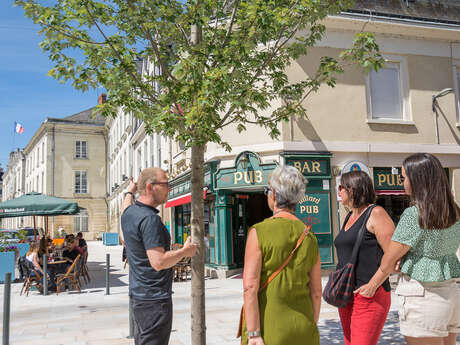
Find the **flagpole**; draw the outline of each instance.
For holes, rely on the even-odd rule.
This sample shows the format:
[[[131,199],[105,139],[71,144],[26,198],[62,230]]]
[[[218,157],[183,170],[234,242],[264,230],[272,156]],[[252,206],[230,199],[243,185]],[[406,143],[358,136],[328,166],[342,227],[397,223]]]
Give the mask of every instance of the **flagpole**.
[[[16,120],[14,123],[13,141],[12,153],[13,151],[14,153],[15,148],[14,145],[15,147],[15,142],[16,126]]]

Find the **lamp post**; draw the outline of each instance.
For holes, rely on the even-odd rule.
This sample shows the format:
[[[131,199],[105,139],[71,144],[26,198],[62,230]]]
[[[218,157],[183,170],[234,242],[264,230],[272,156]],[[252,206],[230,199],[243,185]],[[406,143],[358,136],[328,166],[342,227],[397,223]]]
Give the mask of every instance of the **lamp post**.
[[[439,106],[437,100],[437,99],[445,96],[448,94],[453,92],[453,88],[445,88],[437,94],[432,96],[432,109],[434,117],[436,136],[436,143],[438,144],[440,143],[439,136],[438,117],[437,106]]]

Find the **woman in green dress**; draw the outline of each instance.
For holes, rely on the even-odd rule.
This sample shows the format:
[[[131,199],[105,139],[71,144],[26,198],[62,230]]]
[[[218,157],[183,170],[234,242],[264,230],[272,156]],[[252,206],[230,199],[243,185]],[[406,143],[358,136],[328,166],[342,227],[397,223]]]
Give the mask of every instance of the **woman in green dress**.
[[[272,273],[278,269],[287,258],[305,229],[305,224],[294,215],[297,204],[305,194],[305,179],[296,168],[289,166],[276,168],[270,179],[269,186],[266,191],[268,204],[274,215],[249,229],[246,246],[243,277],[245,325],[243,325],[242,344],[255,345],[293,345],[300,344],[319,345],[319,335],[317,326],[320,310],[322,289],[319,250],[315,235],[310,231],[304,239],[285,268],[259,294],[259,289]]]
[[[460,242],[460,209],[454,200],[445,172],[437,158],[428,153],[419,153],[409,156],[403,163],[402,174],[406,193],[410,195],[414,205],[405,210],[395,230],[389,250],[385,251],[380,267],[368,284],[361,286],[358,291],[363,295],[371,297],[393,269],[397,261],[402,257],[400,266],[402,271],[395,293],[401,299],[399,312],[401,333],[405,336],[408,345],[456,345],[456,334],[460,331],[460,292],[457,287],[456,279],[460,278],[460,263],[456,255]]]

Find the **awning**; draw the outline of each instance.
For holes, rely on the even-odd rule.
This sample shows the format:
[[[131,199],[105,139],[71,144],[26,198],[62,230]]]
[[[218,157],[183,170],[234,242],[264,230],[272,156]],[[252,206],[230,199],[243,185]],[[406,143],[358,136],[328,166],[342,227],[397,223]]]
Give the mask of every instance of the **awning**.
[[[186,193],[188,194],[182,195],[180,196],[167,201],[165,205],[165,208],[173,207],[178,206],[192,202],[191,201],[191,193]],[[206,193],[207,189],[203,189],[203,199],[207,198],[206,197]]]
[[[376,190],[376,194],[379,195],[406,195],[405,191],[403,190]]]

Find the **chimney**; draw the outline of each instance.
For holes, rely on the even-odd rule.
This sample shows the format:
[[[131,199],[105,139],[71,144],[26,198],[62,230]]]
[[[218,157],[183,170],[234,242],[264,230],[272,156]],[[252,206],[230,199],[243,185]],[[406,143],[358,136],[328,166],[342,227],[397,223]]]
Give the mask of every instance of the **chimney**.
[[[102,93],[98,98],[98,104],[102,104],[106,102],[106,97],[108,96],[104,93]]]

